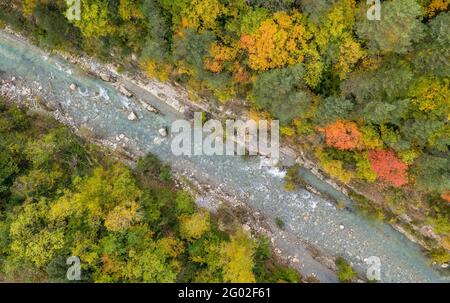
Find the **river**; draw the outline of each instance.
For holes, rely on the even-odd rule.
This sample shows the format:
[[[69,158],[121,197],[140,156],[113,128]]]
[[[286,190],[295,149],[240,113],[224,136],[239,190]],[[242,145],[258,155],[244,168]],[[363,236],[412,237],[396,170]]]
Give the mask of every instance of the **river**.
[[[359,273],[364,274],[368,266],[364,260],[375,255],[381,262],[381,282],[449,282],[448,277],[443,277],[431,266],[419,247],[387,224],[373,222],[351,211],[337,209],[333,203],[305,190],[286,192],[283,188],[283,181],[280,172],[275,169],[261,169],[258,157],[247,158],[228,156],[200,156],[182,157],[174,156],[167,141],[155,143],[155,138],[160,138],[158,131],[161,127],[169,127],[174,120],[181,118],[181,114],[165,105],[156,97],[144,90],[129,83],[128,86],[135,95],[158,108],[164,115],[152,113],[143,108],[141,104],[118,93],[111,84],[78,72],[76,67],[59,57],[51,56],[37,48],[4,32],[0,32],[0,64],[1,78],[8,79],[15,77],[27,83],[30,89],[38,91],[47,96],[45,101],[55,107],[59,107],[73,123],[91,128],[95,134],[131,148],[153,153],[176,169],[190,172],[193,178],[218,188],[244,202],[252,209],[272,219],[279,218],[285,222],[285,231],[276,244],[283,253],[297,257],[300,261],[301,271],[307,275],[314,273],[322,282],[335,282],[336,278],[332,271],[322,264],[316,261],[303,243],[307,243],[332,256],[341,256],[352,262]],[[139,116],[139,121],[131,121],[126,117],[131,110]],[[312,178],[308,180],[319,188],[324,187],[320,180]],[[77,89],[73,91],[68,87],[73,83],[77,85]]]

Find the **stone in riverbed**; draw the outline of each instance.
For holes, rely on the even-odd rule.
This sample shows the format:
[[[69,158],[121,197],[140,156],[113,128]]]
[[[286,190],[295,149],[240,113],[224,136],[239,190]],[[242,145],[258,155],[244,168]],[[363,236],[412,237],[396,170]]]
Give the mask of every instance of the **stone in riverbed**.
[[[140,102],[143,108],[145,108],[147,111],[155,113],[158,113],[158,110],[154,107],[149,104],[148,104],[142,100],[139,99]]]
[[[110,82],[111,80],[111,78],[109,74],[105,73],[101,73],[103,72],[99,73],[100,78],[104,81],[106,82]]]
[[[247,233],[247,234],[251,234],[251,227],[247,224],[243,224],[242,227],[243,231]]]
[[[128,116],[128,120],[130,121],[134,121],[138,120],[138,118],[136,114],[132,111],[131,111]]]
[[[129,98],[131,98],[133,95],[133,93],[128,90],[125,86],[121,85],[119,87],[119,92]]]
[[[161,127],[158,131],[161,136],[165,138],[166,137],[168,136],[167,130],[164,126],[162,129]]]
[[[158,110],[154,107],[150,105],[146,104],[145,109],[150,112],[157,113],[158,113]]]
[[[69,88],[73,91],[75,91],[77,89],[77,85],[73,83],[71,84],[70,84]]]
[[[146,108],[149,112],[158,113],[158,110],[154,107],[150,105],[147,105]]]
[[[163,139],[159,138],[160,137],[155,137],[153,141],[154,144],[159,145],[163,142]]]

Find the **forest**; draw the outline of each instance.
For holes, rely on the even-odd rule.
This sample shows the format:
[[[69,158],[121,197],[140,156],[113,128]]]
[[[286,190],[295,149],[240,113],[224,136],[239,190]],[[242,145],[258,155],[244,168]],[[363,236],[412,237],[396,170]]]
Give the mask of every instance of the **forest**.
[[[264,237],[250,237],[243,229],[237,218],[230,217],[229,212],[225,209],[213,214],[197,208],[190,194],[176,187],[169,167],[161,163],[155,156],[149,155],[138,160],[136,168],[132,170],[119,161],[120,157],[102,149],[84,141],[51,118],[35,113],[28,113],[14,106],[7,106],[1,101],[0,110],[0,281],[19,282],[66,282],[67,258],[76,255],[81,261],[81,282],[298,282],[300,278],[296,271],[281,265],[273,256],[270,241]]]
[[[0,5],[0,25],[7,25],[30,35],[42,47],[92,55],[104,61],[136,62],[151,78],[177,82],[216,105],[239,104],[247,107],[254,116],[278,119],[282,126],[282,133],[286,141],[310,153],[324,172],[340,182],[357,188],[373,198],[383,211],[394,216],[409,215],[412,219],[431,226],[440,239],[440,249],[433,252],[434,259],[441,263],[450,261],[450,89],[450,17],[448,0],[381,0],[381,20],[368,20],[366,1],[344,0],[81,0],[80,20],[69,21],[65,15],[67,8],[65,0],[5,0]],[[76,191],[55,204],[60,211],[52,210],[55,222],[64,221],[68,226],[85,225],[80,218],[69,224],[68,217],[77,216],[75,211],[65,214],[64,201],[82,195],[97,174],[120,174],[117,167],[110,171],[96,171],[89,182],[76,181]],[[39,202],[36,212],[48,213],[47,202]],[[118,212],[131,212],[135,206],[129,205]],[[62,168],[55,167],[51,174],[56,177]],[[110,239],[102,242],[107,246],[117,245]],[[57,186],[53,180],[47,180],[48,186]],[[15,244],[16,251],[22,251],[20,244]],[[48,156],[37,155],[41,162]],[[212,279],[214,270],[206,274]],[[204,220],[198,213],[195,220]],[[84,247],[91,246],[87,238]],[[77,165],[77,170],[85,169]]]

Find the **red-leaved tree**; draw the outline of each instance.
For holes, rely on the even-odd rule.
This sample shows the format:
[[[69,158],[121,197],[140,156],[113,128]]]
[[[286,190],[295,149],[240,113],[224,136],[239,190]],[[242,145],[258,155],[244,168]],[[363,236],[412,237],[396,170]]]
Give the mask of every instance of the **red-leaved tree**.
[[[395,152],[391,150],[370,150],[368,155],[372,168],[377,175],[379,179],[395,187],[400,187],[407,184],[408,180],[407,173],[408,165],[398,158]]]
[[[446,191],[448,192],[443,193],[441,196],[442,199],[450,203],[450,191]]]
[[[326,144],[337,149],[342,150],[348,150],[357,149],[361,148],[362,144],[362,133],[358,130],[357,123],[339,120],[319,130],[325,133],[326,140]]]

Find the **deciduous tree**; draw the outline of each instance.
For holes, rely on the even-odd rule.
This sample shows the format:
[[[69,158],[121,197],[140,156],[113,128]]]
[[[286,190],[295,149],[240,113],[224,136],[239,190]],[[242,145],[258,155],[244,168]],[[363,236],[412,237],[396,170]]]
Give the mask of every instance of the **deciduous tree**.
[[[408,183],[408,178],[407,173],[408,165],[402,161],[398,158],[394,151],[390,150],[370,150],[368,156],[370,161],[373,169],[377,175],[379,179],[395,187],[402,187]]]
[[[411,49],[414,42],[420,41],[424,34],[424,26],[421,22],[420,18],[421,14],[421,6],[414,0],[397,0],[395,1],[386,1],[381,4],[382,13],[380,22],[369,20],[363,16],[357,27],[357,31],[360,36],[368,41],[368,45],[372,50],[384,52],[406,53]]]
[[[340,120],[328,125],[320,130],[324,132],[326,138],[326,142],[328,146],[336,148],[340,150],[345,150],[360,149],[362,146],[362,135],[357,126],[356,123],[342,120]]]

